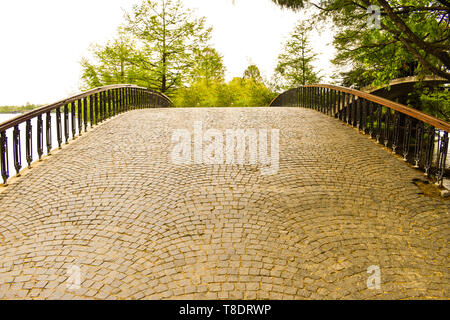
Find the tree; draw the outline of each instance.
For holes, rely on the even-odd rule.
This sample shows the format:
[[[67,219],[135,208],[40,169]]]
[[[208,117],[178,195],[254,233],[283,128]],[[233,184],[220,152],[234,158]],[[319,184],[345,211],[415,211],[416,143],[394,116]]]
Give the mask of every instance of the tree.
[[[300,22],[295,28],[290,38],[284,47],[283,52],[278,58],[278,63],[275,72],[282,80],[281,88],[287,89],[299,86],[302,86],[319,82],[321,78],[312,65],[312,63],[315,59],[315,55],[309,42],[308,35],[311,29],[311,26],[304,22]]]
[[[145,85],[146,82],[145,75],[142,79],[138,74],[138,68],[136,66],[136,59],[140,54],[135,48],[136,44],[121,30],[118,35],[117,39],[110,41],[104,46],[95,45],[90,48],[94,59],[94,63],[83,57],[81,63],[82,69],[82,78],[85,84],[86,88],[91,88],[111,84],[124,83],[141,84]]]
[[[256,65],[252,64],[247,67],[247,68],[244,72],[243,79],[252,79],[257,82],[260,83],[264,83],[264,81],[262,77],[259,69]]]
[[[296,10],[304,7],[304,0],[273,0],[275,3],[283,7],[285,7]]]
[[[205,81],[207,85],[212,81],[218,81],[220,82],[224,80],[225,74],[226,69],[223,62],[223,58],[214,48],[206,47],[202,49],[194,49],[194,54],[193,65],[190,72],[190,77],[189,81],[191,84],[201,79]]]
[[[294,9],[302,8],[306,4],[312,5],[321,10],[321,17],[331,18],[339,29],[335,42],[339,45],[338,49],[342,52],[347,52],[350,59],[355,59],[359,65],[371,63],[371,57],[375,56],[381,52],[387,52],[398,55],[402,53],[408,56],[409,60],[413,59],[418,62],[420,67],[430,73],[450,80],[450,35],[449,24],[450,4],[449,0],[332,0],[312,1],[290,0],[272,0],[282,6]],[[369,27],[367,22],[373,15],[374,4],[380,9],[379,29]],[[392,69],[386,71],[393,73]]]
[[[126,14],[126,30],[141,41],[142,51],[153,68],[152,73],[153,79],[151,88],[164,93],[169,93],[174,91],[181,84],[183,79],[193,64],[194,51],[203,48],[206,44],[210,37],[211,28],[205,28],[205,18],[194,18],[191,10],[184,8],[180,0],[144,0],[141,5],[135,5],[130,13]]]
[[[221,81],[213,80],[207,84],[205,79],[200,79],[188,87],[179,89],[173,100],[176,107],[249,107],[266,106],[275,98],[276,94],[269,90],[263,83],[257,82],[253,79],[245,79],[237,77],[227,83]]]

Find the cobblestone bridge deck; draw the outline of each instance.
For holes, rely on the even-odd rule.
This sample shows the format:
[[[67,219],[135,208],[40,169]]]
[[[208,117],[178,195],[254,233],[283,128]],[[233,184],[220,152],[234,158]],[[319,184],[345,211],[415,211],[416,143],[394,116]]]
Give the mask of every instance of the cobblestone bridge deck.
[[[15,181],[0,194],[0,298],[67,299],[89,298],[132,299],[201,299],[408,298],[449,298],[448,253],[450,202],[423,195],[412,179],[424,179],[423,175],[341,122],[313,110],[293,108],[229,108],[225,109],[153,109],[130,111],[95,128],[31,170],[29,174]],[[170,158],[172,129],[192,129],[194,121],[202,120],[204,128],[229,129],[247,128],[280,129],[280,166],[277,175],[262,175],[256,165],[174,165]],[[368,266],[379,266],[381,274],[381,289],[367,289]],[[81,281],[78,289],[77,282],[78,267]]]

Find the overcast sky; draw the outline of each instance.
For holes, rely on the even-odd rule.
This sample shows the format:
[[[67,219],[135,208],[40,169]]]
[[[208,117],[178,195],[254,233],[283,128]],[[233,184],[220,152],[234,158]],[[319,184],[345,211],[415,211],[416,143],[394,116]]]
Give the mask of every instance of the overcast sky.
[[[80,91],[80,61],[83,56],[87,56],[90,43],[102,44],[115,36],[117,27],[124,21],[123,13],[141,0],[28,0],[12,1],[0,0],[0,105],[21,105],[27,102],[41,104],[54,102]],[[213,27],[212,45],[224,56],[224,62],[227,69],[226,80],[241,76],[250,62],[256,64],[267,79],[271,77],[283,44],[299,19],[304,18],[303,14],[280,9],[269,0],[235,0],[234,5],[232,0],[182,0],[186,7],[196,9],[197,16],[206,16],[208,25]],[[314,33],[311,40],[319,54],[317,64],[326,76],[330,74],[331,65],[329,62],[335,51],[327,44],[331,42],[332,36],[328,30],[319,35]]]

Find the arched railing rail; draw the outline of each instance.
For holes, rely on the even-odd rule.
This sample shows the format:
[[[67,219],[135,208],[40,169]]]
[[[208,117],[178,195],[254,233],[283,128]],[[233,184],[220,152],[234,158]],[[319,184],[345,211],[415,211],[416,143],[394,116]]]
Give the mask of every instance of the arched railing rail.
[[[134,109],[164,107],[171,107],[173,102],[165,95],[139,86],[123,84],[105,86],[93,89],[46,106],[38,108],[0,124],[0,172],[5,186],[10,175],[10,166],[13,166],[18,176],[25,161],[30,168],[32,163],[36,158],[40,160],[45,153],[50,155],[54,145],[61,148],[63,142],[68,143],[70,138],[75,138],[92,127],[118,114]]]
[[[415,167],[423,169],[426,175],[435,177],[438,183],[442,185],[444,177],[448,175],[448,169],[446,165],[449,141],[450,123],[441,120],[404,105],[367,93],[352,89],[338,86],[320,84],[301,87],[289,90],[281,94],[272,101],[270,106],[290,106],[311,108],[337,118],[357,128],[364,134],[368,134],[379,143],[391,149],[393,153],[402,155],[405,161],[412,163]]]

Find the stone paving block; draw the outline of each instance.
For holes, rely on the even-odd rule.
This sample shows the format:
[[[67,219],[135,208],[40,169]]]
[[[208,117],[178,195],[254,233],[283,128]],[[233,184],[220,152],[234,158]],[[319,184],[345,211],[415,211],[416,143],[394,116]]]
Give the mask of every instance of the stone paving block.
[[[189,109],[150,109],[127,112],[97,127],[10,185],[0,195],[0,299],[351,299],[449,299],[448,249],[450,201],[424,196],[412,180],[423,179],[423,175],[339,121],[310,109],[289,108],[193,108]],[[192,132],[194,121],[202,121],[205,129],[272,129],[280,129],[278,173],[267,176],[261,175],[260,165],[177,165],[171,162],[173,130],[183,128]],[[380,289],[372,290],[367,287],[367,267],[380,266],[381,278]]]

